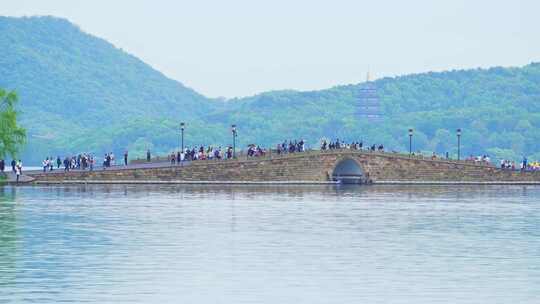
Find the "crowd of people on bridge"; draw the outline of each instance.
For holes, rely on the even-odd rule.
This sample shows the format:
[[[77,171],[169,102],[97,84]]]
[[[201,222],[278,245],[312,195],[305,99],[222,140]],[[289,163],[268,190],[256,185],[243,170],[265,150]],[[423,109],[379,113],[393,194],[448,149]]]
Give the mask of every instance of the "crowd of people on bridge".
[[[501,159],[500,164],[500,168],[506,170],[514,170],[516,169],[516,165],[514,161],[509,160],[505,159]]]
[[[201,146],[197,148],[185,148],[183,152],[172,152],[168,157],[172,164],[184,161],[191,161],[219,159],[231,159],[236,155],[233,151],[233,147],[228,146],[223,150],[221,146],[216,148],[212,146],[205,147]],[[305,141],[301,139],[299,140],[286,140],[276,146],[276,150],[277,154],[296,153],[303,152],[306,150]],[[248,144],[245,152],[245,156],[249,158],[266,156],[270,150],[256,144]],[[150,161],[148,157],[146,161]],[[239,154],[244,155],[242,152]]]
[[[88,170],[92,171],[95,167],[97,158],[90,153],[78,153],[80,154],[66,156],[62,159],[59,155],[56,158],[52,157],[46,157],[42,162],[42,166],[43,172],[50,172],[56,169],[60,170],[62,166],[64,172],[68,172],[74,170]],[[102,165],[102,167],[104,170],[113,166],[116,166],[116,160],[114,152],[104,154]],[[127,150],[124,154],[124,165],[128,165],[128,153]]]
[[[202,146],[190,148],[184,148],[184,151],[173,152],[168,155],[169,161],[173,164],[179,163],[186,161],[211,160],[228,159],[233,158],[233,148],[229,146],[224,149],[223,150],[221,146],[217,147],[210,146],[206,147]],[[151,159],[147,157],[147,162]]]
[[[277,154],[294,153],[304,152],[306,150],[305,141],[302,139],[298,140],[289,140],[287,143],[287,140],[284,141],[276,146],[276,150]]]
[[[332,141],[328,142],[329,141],[325,140],[322,141],[320,149],[324,151],[327,150],[341,149],[362,150],[364,149],[364,146],[363,141],[357,142],[359,141],[354,141],[350,143],[351,144],[345,142],[338,139],[336,141]],[[384,146],[381,144],[378,145],[374,144],[373,145],[366,147],[367,151],[375,152],[376,151],[380,152],[384,152]]]
[[[216,160],[227,159],[231,159],[236,155],[233,152],[233,147],[229,146],[222,148],[221,146],[217,147],[210,146],[206,147],[201,145],[202,146],[190,148],[185,148],[184,151],[171,152],[168,156],[168,158],[171,164],[179,164],[185,161]],[[254,144],[250,144],[247,148],[246,155],[248,157],[260,157],[266,155],[267,150],[258,145]],[[150,161],[150,158],[147,158],[147,161]]]
[[[526,157],[524,157],[522,162],[521,163],[521,168],[519,168],[523,171],[540,171],[540,162],[538,161],[528,162]]]
[[[529,171],[540,171],[540,162],[536,161],[531,163],[526,167],[524,167],[526,168],[522,170]]]
[[[182,151],[176,151],[169,154],[168,158],[171,164],[178,164],[191,161],[233,159],[235,154],[231,146],[222,147],[206,146],[201,145],[196,147],[186,148]],[[42,161],[43,172],[49,172],[62,167],[64,171],[68,172],[72,170],[94,170],[96,163],[96,158],[90,153],[80,153],[76,155],[61,157],[47,157]],[[300,153],[306,151],[306,142],[302,139],[297,140],[286,140],[276,145],[276,150],[266,149],[256,144],[249,144],[244,152],[239,155],[249,158],[266,156],[269,152],[279,154]],[[325,139],[321,141],[320,150],[323,151],[344,149],[370,151],[371,152],[384,152],[386,148],[381,144],[365,145],[363,141],[353,141],[349,143],[339,139],[333,140],[327,140]],[[540,171],[540,162],[537,161],[528,163],[525,157],[521,163],[505,159],[500,160],[500,168],[506,170]],[[104,170],[117,165],[115,154],[111,152],[103,155],[102,169]],[[475,156],[471,155],[465,159],[466,161],[491,165],[491,160],[488,154]],[[11,161],[12,172],[18,175],[22,175],[22,161]],[[123,159],[124,166],[128,166],[128,152],[125,151]],[[0,171],[4,172],[6,164],[4,160],[0,160]],[[147,162],[152,162],[150,150],[147,150]],[[437,155],[433,152],[432,159],[438,159]],[[238,150],[235,156],[238,157]],[[448,159],[448,152],[445,157]]]
[[[188,161],[232,159],[235,155],[232,146],[223,147],[205,146],[200,146],[191,148],[187,147],[182,151],[174,151],[167,155],[168,160],[172,165]],[[68,172],[74,170],[94,170],[97,158],[90,153],[79,153],[79,154],[62,158],[59,156],[55,158],[51,157],[46,157],[42,163],[43,172],[50,172],[63,166],[64,171]],[[286,140],[276,146],[276,150],[277,154],[300,153],[306,151],[306,142],[302,139],[297,140]],[[333,149],[353,149],[357,150],[362,149],[362,142],[353,142],[350,144],[337,140],[328,144],[325,140],[321,147],[322,150]],[[269,150],[255,144],[249,144],[247,148],[245,156],[249,158],[266,156]],[[114,152],[110,152],[103,155],[102,169],[104,170],[117,165]],[[383,151],[384,149],[382,145],[377,146],[373,145],[367,149],[375,151]],[[147,162],[152,162],[152,156],[149,149],[146,154],[146,158]],[[128,151],[124,152],[124,165],[128,166]]]
[[[88,170],[93,171],[95,164],[95,157],[88,153],[81,153],[76,155],[70,156],[65,156],[63,159],[59,156],[55,157],[47,157],[43,160],[42,164],[43,172],[54,171],[56,167],[59,171],[62,166],[64,172],[68,172],[72,170]]]
[[[249,146],[248,144],[247,155],[249,157],[264,157],[266,154],[266,150],[262,148],[259,145],[251,144]]]
[[[477,163],[481,163],[490,164],[491,162],[491,157],[490,159],[489,155],[481,155],[475,156],[471,154],[470,156],[465,159],[467,161]]]

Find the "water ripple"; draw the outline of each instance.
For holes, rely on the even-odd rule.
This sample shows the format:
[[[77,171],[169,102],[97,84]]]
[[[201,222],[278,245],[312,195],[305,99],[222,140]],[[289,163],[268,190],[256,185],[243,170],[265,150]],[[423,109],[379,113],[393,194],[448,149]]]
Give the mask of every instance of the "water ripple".
[[[94,186],[76,186],[3,188],[0,192],[0,303],[324,303],[540,303],[540,187],[526,186],[485,187],[389,186],[357,187],[316,186],[121,186]]]

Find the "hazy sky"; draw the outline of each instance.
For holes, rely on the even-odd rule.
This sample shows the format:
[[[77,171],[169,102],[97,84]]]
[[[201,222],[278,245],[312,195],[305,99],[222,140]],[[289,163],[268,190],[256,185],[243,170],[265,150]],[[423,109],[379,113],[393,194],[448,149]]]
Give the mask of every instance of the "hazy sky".
[[[224,96],[229,97],[250,95],[264,91],[280,89],[321,89],[340,84],[364,82],[368,68],[377,77],[441,70],[479,67],[521,65],[540,60],[540,0],[420,0],[394,1],[386,0],[358,1],[276,0],[263,1],[251,0],[194,1],[124,0],[1,0],[0,14],[13,16],[34,15],[52,15],[69,19],[87,32],[103,38],[140,58],[165,74],[210,97]]]

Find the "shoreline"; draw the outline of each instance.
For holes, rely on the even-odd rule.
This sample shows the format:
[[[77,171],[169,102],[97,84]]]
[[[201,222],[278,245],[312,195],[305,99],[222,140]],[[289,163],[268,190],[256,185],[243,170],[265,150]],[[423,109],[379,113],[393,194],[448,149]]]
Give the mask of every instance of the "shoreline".
[[[380,185],[463,185],[540,185],[540,181],[374,181],[370,184],[345,184],[334,181],[323,181],[319,182],[315,181],[196,181],[174,180],[167,181],[151,180],[64,180],[62,181],[36,181],[28,183],[20,183],[19,185],[63,185],[76,184],[109,185],[113,184],[126,185],[139,184],[192,185],[355,185],[359,186]],[[16,183],[8,183],[11,185],[17,185]]]

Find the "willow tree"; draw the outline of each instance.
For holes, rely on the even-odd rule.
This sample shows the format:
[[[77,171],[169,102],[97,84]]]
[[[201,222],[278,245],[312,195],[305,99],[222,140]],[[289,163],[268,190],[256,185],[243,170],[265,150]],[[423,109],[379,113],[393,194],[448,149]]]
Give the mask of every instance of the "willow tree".
[[[17,115],[18,113],[15,108],[18,101],[17,95],[14,91],[9,92],[0,88],[0,158],[4,160],[6,156],[16,157],[19,152],[26,139],[26,130],[18,125],[17,124]]]

